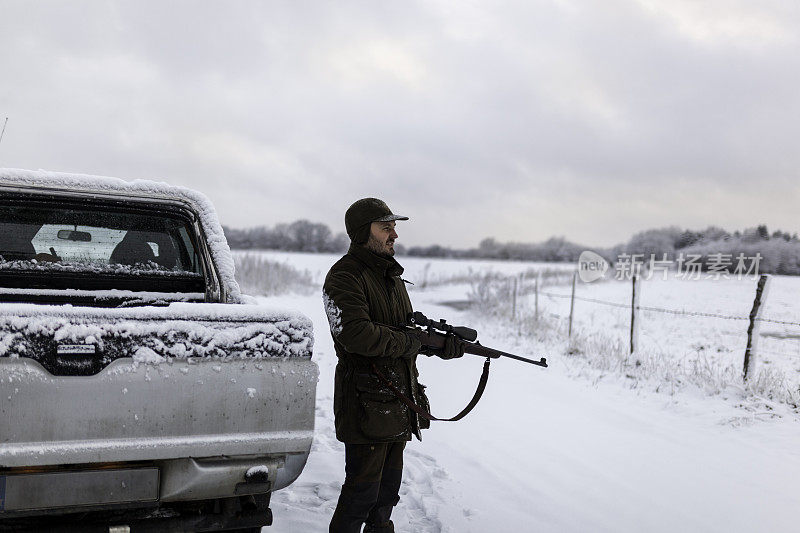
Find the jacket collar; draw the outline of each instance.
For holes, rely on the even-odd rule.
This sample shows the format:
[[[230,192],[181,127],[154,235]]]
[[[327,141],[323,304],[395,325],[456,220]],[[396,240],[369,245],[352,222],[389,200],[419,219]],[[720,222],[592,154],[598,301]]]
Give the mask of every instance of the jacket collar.
[[[404,269],[393,257],[389,258],[383,257],[378,255],[361,245],[351,244],[348,253],[381,275],[386,277],[399,276],[403,273]]]

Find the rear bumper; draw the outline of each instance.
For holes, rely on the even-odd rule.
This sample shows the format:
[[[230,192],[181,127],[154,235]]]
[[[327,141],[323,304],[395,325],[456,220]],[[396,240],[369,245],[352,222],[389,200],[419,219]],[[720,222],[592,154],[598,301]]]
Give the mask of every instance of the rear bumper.
[[[287,462],[281,457],[256,457],[242,458],[220,457],[203,459],[190,458],[157,462],[148,466],[88,465],[82,468],[60,468],[32,473],[18,470],[0,472],[0,518],[32,516],[42,513],[68,513],[83,510],[113,509],[127,504],[135,506],[154,506],[179,502],[212,500],[269,493],[277,489],[287,476],[296,477],[304,465],[293,458]],[[306,455],[298,455],[294,457],[304,460]]]

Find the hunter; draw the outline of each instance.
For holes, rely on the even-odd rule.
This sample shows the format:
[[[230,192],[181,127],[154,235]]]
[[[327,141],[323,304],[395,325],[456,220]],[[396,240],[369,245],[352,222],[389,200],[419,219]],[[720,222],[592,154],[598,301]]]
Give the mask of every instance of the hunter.
[[[372,365],[417,405],[430,411],[423,385],[417,381],[416,357],[420,352],[448,359],[464,355],[464,343],[451,335],[444,348],[437,350],[425,348],[417,334],[392,328],[405,324],[412,307],[402,276],[403,269],[395,259],[396,221],[409,218],[394,214],[384,202],[375,198],[365,198],[352,203],[345,215],[345,227],[352,244],[347,253],[331,267],[324,282],[323,297],[338,361],[335,373],[334,410],[337,439],[345,444],[345,480],[328,530],[332,533],[358,533],[365,523],[364,533],[390,533],[395,531],[390,517],[394,506],[399,502],[404,449],[413,434],[421,441],[421,430],[429,427],[430,422],[407,407],[375,374]]]

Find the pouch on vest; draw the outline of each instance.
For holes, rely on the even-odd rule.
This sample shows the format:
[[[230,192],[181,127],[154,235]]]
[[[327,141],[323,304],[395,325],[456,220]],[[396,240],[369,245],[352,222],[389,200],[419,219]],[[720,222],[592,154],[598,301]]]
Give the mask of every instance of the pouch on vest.
[[[361,408],[360,428],[362,432],[367,438],[379,441],[388,440],[404,437],[409,428],[409,410],[403,403],[372,374],[355,374],[355,386]]]

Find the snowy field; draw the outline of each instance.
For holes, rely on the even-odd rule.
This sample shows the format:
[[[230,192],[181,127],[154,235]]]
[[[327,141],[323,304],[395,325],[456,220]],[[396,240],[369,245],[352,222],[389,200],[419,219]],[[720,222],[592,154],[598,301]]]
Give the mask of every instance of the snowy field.
[[[551,368],[543,369],[509,360],[494,361],[487,391],[475,411],[459,423],[435,423],[422,441],[408,444],[401,501],[393,517],[399,532],[587,532],[692,531],[712,532],[797,531],[796,511],[800,502],[800,416],[791,407],[730,385],[717,389],[674,382],[666,388],[646,379],[633,387],[629,376],[593,367],[588,361],[591,354],[572,356],[576,344],[563,338],[563,318],[570,303],[564,298],[540,296],[541,332],[531,322],[532,296],[520,297],[516,323],[504,324],[506,316],[496,310],[457,309],[441,302],[463,301],[474,288],[461,275],[480,276],[488,270],[512,276],[533,269],[572,268],[568,266],[398,258],[407,269],[403,277],[418,284],[409,291],[415,307],[430,316],[476,327],[484,344],[531,357],[547,356]],[[332,396],[335,356],[319,294],[322,277],[338,256],[263,252],[269,258],[309,272],[315,288],[302,294],[262,297],[262,301],[301,310],[313,320],[316,333],[314,357],[320,367],[315,441],[307,468],[293,486],[274,495],[275,525],[265,532],[326,532],[343,477],[343,447],[333,436]],[[747,322],[645,312],[642,323],[642,348],[682,363],[706,359],[709,366],[740,365]],[[753,300],[754,281],[648,281],[643,286],[641,305],[728,315],[748,315]],[[452,416],[470,399],[480,373],[482,359],[468,355],[452,362],[420,357],[421,381],[427,385],[435,415]],[[606,343],[626,337],[628,310],[578,301],[574,328],[586,339]],[[775,278],[764,316],[796,322],[800,284],[792,278]],[[580,296],[625,303],[631,298],[629,284],[609,282],[577,286]],[[797,348],[789,326],[763,326],[765,349],[791,355]],[[759,361],[797,379],[798,359]],[[567,285],[545,287],[546,292],[568,294]],[[425,275],[429,283],[416,283]]]
[[[426,285],[437,285],[444,281],[476,275],[480,273],[493,272],[505,275],[516,275],[533,270],[550,270],[570,272],[575,268],[570,264],[519,262],[488,260],[439,259],[415,257],[398,257],[405,270],[403,278],[414,283],[410,290]],[[342,254],[295,253],[276,251],[234,251],[234,256],[255,255],[274,261],[290,265],[297,269],[308,272],[315,283],[321,287],[327,272],[336,260],[340,258]]]

